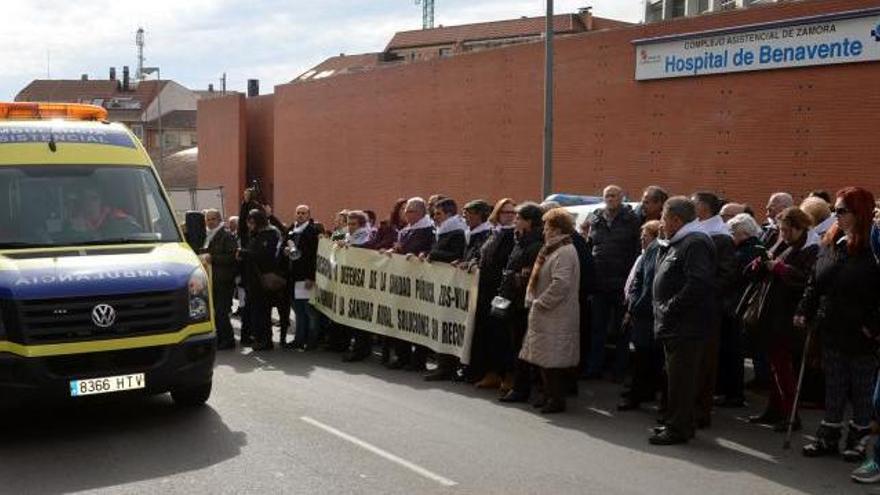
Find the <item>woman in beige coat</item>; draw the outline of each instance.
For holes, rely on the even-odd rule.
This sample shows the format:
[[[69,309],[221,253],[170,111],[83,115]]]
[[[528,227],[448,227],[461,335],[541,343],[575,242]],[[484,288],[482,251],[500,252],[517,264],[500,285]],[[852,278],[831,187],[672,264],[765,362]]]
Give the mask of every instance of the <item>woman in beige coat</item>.
[[[574,220],[565,209],[557,208],[547,212],[543,217],[545,244],[539,254],[528,285],[526,303],[529,307],[528,328],[520,354],[521,359],[540,368],[544,391],[542,414],[557,413],[565,410],[565,397],[564,382],[568,371],[579,364],[579,288],[580,270],[578,256],[570,236],[574,231]]]

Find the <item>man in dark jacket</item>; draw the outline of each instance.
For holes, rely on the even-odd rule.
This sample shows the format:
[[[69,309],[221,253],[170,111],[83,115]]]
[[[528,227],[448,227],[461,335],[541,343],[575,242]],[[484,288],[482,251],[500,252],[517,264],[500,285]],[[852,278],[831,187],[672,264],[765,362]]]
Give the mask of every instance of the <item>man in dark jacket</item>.
[[[292,289],[291,293],[296,326],[294,340],[291,344],[291,348],[305,349],[314,347],[317,340],[318,318],[309,304],[309,298],[314,286],[316,269],[319,234],[311,217],[310,208],[306,205],[299,205],[296,209],[296,220],[287,233],[285,250],[290,260],[289,282]]]
[[[632,386],[626,395],[618,405],[618,410],[624,411],[638,408],[642,402],[654,400],[662,375],[662,350],[654,338],[653,299],[653,283],[656,267],[657,255],[660,249],[660,220],[652,220],[642,226],[641,238],[644,249],[634,266],[631,281],[627,287],[628,323],[631,330],[631,337],[635,350],[633,367]]]
[[[257,209],[262,209],[262,205],[258,202],[255,188],[246,188],[243,193],[243,200],[240,208],[239,221],[246,223],[250,211]],[[241,246],[245,247],[248,245],[250,233],[246,225],[245,227],[240,229],[239,236]]]
[[[695,205],[685,197],[673,197],[666,202],[662,217],[663,229],[668,244],[662,247],[658,255],[653,289],[655,337],[664,345],[668,378],[668,401],[665,426],[657,428],[649,441],[654,445],[669,445],[687,442],[694,435],[695,407],[699,383],[699,368],[704,350],[707,330],[706,324],[713,316],[715,281],[717,271],[714,245],[710,237],[704,233],[696,219]]]
[[[436,239],[429,253],[422,255],[422,259],[434,262],[454,263],[463,259],[467,245],[467,240],[466,232],[468,225],[462,217],[458,215],[458,208],[456,203],[453,199],[447,198],[437,202],[433,209],[434,220],[437,227],[436,234]],[[441,381],[450,380],[454,377],[456,366],[456,360],[454,356],[437,354],[437,368],[425,375],[425,381]]]
[[[397,242],[390,252],[412,256],[417,256],[430,252],[435,240],[434,223],[427,214],[427,203],[421,197],[415,197],[408,200],[404,208],[404,216],[407,224],[399,233]],[[413,356],[412,343],[398,339],[394,339],[394,358],[389,360],[387,367],[391,369],[397,369],[406,368],[412,370],[424,370],[424,361],[427,351],[423,348],[419,347]]]
[[[782,192],[778,192],[771,195],[766,207],[767,220],[762,227],[763,233],[760,239],[762,245],[769,249],[775,245],[778,239],[779,234],[779,230],[776,224],[776,218],[783,210],[794,205],[793,197],[788,193]]]
[[[429,261],[450,263],[462,260],[467,244],[466,233],[468,226],[464,219],[458,215],[458,207],[454,200],[447,198],[439,201],[434,208],[433,216],[436,227],[435,233],[436,237],[428,253],[422,253],[421,257]]]
[[[233,329],[231,325],[230,318],[232,299],[238,268],[238,263],[235,257],[237,246],[236,240],[226,229],[219,211],[215,209],[208,209],[205,214],[206,226],[208,230],[202,253],[203,262],[211,266],[214,314],[218,340],[217,345],[219,350],[233,349],[235,345]]]
[[[592,322],[591,329],[590,358],[587,364],[586,375],[591,378],[600,378],[604,367],[605,345],[609,331],[618,332],[621,327],[624,311],[623,291],[626,279],[640,251],[639,237],[640,233],[640,220],[630,207],[622,204],[623,196],[621,188],[613,185],[605,188],[603,194],[606,206],[597,210],[588,218],[589,228],[589,241],[591,245],[596,279],[597,283],[591,301]],[[621,338],[618,342],[617,357],[614,371],[618,376],[623,374],[626,363],[626,351],[625,339]]]
[[[714,402],[714,393],[718,370],[721,328],[737,328],[732,322],[737,304],[738,275],[735,244],[729,228],[719,214],[723,203],[715,194],[707,192],[697,192],[692,197],[701,229],[712,239],[716,252],[716,265],[714,314],[712,319],[707,321],[708,328],[705,351],[701,368],[701,383],[698,401],[697,420],[697,428],[708,428],[711,424],[711,413]]]
[[[640,223],[643,224],[649,221],[655,220],[659,221],[664,203],[668,198],[668,194],[663,188],[653,185],[648,187],[644,190],[639,211]]]

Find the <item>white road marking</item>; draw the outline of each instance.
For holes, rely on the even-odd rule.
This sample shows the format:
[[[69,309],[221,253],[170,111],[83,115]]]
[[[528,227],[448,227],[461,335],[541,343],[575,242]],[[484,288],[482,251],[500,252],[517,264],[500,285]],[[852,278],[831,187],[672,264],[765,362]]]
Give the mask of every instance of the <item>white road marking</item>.
[[[393,454],[328,425],[307,416],[301,416],[301,420],[373,453],[383,458],[406,468],[424,477],[432,480],[444,486],[450,487],[458,485],[458,483],[449,479],[432,472],[418,465],[397,456]]]
[[[593,407],[586,408],[590,411],[595,413],[606,417],[612,418],[614,417],[612,413],[606,410],[601,409]]]
[[[751,456],[769,463],[778,464],[778,460],[773,455],[762,452],[724,438],[717,438],[715,441],[716,444],[724,448],[736,451]]]

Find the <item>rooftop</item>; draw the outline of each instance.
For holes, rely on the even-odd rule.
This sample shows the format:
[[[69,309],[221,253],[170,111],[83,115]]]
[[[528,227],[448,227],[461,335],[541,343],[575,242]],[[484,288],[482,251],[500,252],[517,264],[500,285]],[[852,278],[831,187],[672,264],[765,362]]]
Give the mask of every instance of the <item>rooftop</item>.
[[[123,91],[121,80],[34,80],[18,93],[14,101],[86,103],[94,104],[112,110],[142,110],[146,109],[159,92],[169,81],[160,81],[150,80],[133,84],[129,91]]]
[[[470,24],[400,32],[396,33],[387,46],[386,51],[426,46],[445,45],[475,41],[535,36],[543,34],[545,27],[545,17],[541,16]],[[625,22],[595,17],[587,13],[582,14],[563,14],[554,16],[554,32],[560,34],[570,34],[589,30],[627,26],[631,24]]]

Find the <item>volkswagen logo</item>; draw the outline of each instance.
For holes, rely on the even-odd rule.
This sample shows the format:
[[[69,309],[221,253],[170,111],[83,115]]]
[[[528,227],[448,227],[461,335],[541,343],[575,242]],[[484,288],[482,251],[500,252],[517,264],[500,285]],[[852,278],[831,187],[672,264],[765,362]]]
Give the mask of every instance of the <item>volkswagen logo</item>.
[[[111,306],[107,304],[98,304],[93,309],[91,315],[93,323],[100,328],[109,328],[115,323],[117,315],[115,309]]]

